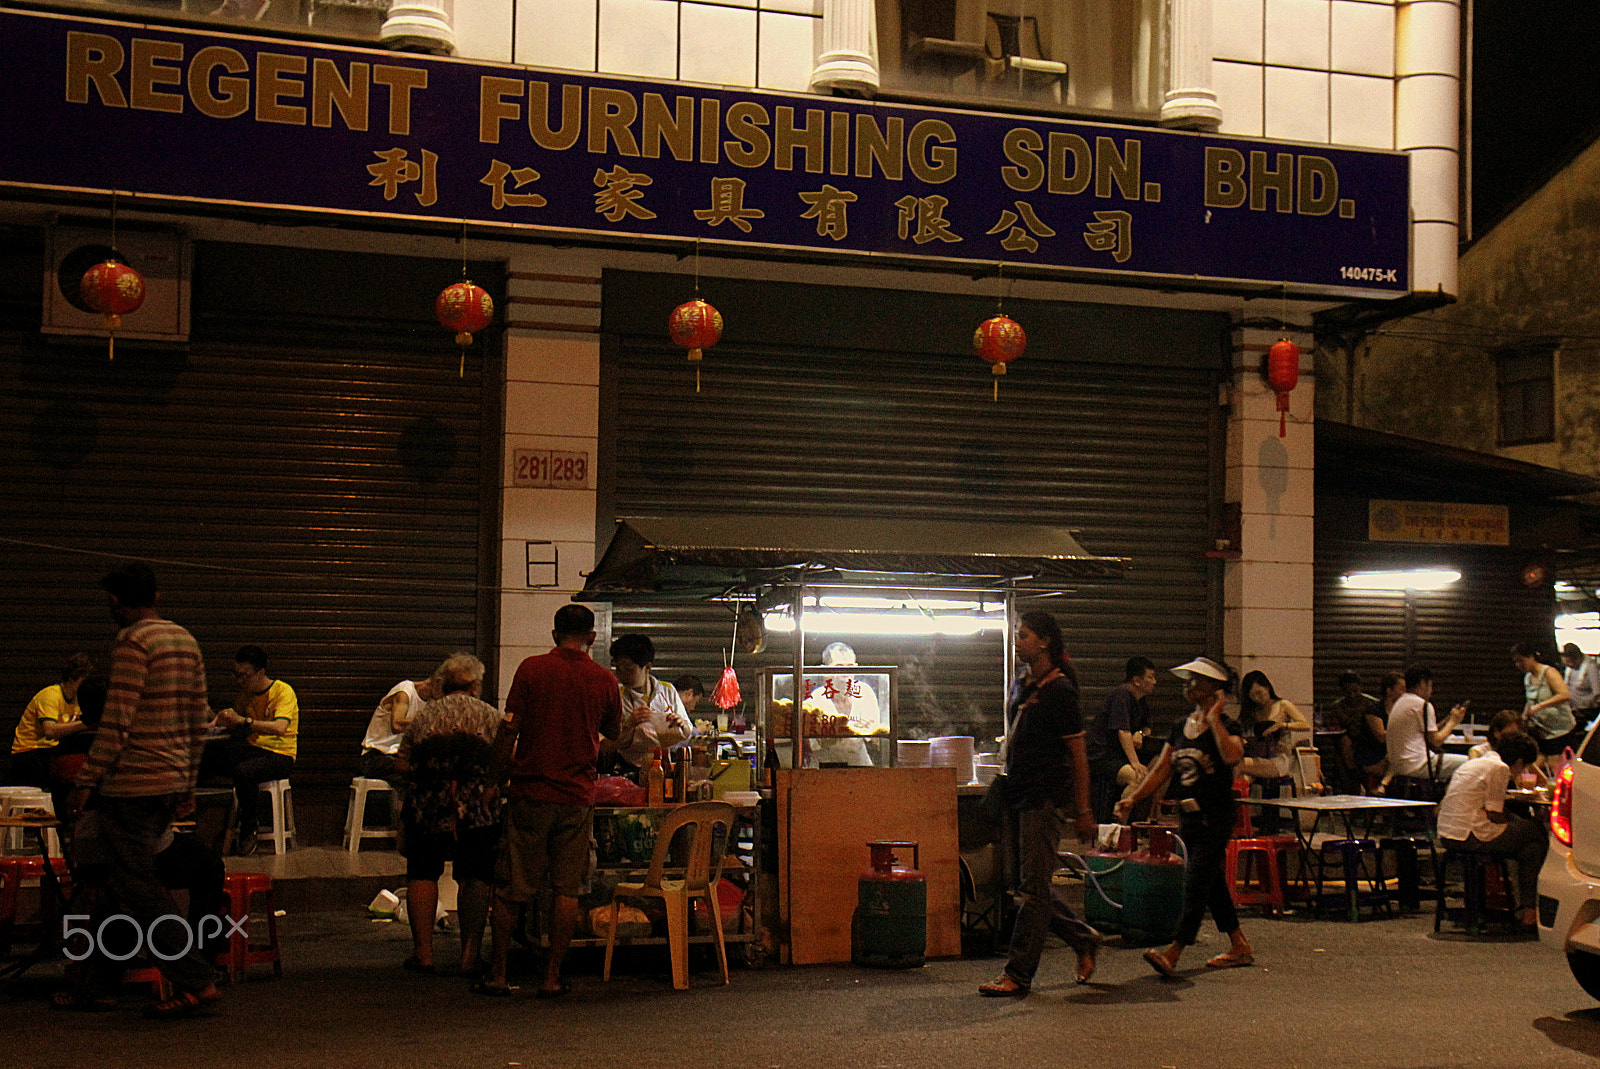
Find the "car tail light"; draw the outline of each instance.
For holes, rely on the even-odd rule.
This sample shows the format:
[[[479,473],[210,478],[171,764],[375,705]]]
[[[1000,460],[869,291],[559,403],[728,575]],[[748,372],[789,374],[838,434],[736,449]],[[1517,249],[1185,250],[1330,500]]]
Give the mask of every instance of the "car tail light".
[[[1554,789],[1550,820],[1552,832],[1563,845],[1571,846],[1573,841],[1571,820],[1572,812],[1572,793],[1573,765],[1569,764],[1558,775]]]

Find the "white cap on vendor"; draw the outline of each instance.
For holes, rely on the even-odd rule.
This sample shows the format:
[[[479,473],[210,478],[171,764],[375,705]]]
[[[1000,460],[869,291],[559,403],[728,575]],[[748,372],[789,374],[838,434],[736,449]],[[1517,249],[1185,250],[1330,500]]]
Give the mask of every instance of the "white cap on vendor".
[[[832,667],[856,667],[858,662],[855,651],[847,643],[835,641],[824,647],[821,658],[822,665]]]
[[[1177,666],[1171,669],[1174,674],[1184,679],[1188,679],[1192,675],[1199,675],[1226,683],[1230,680],[1231,674],[1225,666],[1216,661],[1206,657],[1199,657],[1182,665]]]

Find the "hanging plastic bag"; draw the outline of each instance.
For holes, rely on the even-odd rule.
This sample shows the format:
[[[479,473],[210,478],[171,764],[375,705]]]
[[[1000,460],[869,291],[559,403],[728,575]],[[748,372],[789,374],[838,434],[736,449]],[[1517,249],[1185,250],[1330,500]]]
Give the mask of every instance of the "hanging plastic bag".
[[[717,684],[714,689],[712,697],[713,704],[719,708],[726,710],[740,703],[742,699],[738,679],[734,669],[731,665],[724,668]]]

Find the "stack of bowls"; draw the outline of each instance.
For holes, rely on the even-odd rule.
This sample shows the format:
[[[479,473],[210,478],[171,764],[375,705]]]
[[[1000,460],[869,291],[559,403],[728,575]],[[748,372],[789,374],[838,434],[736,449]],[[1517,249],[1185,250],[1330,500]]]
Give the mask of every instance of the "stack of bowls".
[[[927,767],[930,762],[931,743],[927,740],[898,740],[896,750],[896,764],[901,767]]]

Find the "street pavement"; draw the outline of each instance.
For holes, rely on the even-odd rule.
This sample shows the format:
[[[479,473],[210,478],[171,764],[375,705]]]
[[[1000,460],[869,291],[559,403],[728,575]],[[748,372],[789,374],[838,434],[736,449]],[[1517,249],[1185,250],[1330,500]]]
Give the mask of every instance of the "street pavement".
[[[26,1067],[230,1067],[368,1066],[585,1069],[615,1065],[655,1069],[947,1069],[1067,1066],[1216,1069],[1412,1069],[1593,1067],[1600,1056],[1600,1007],[1572,981],[1560,956],[1529,940],[1433,934],[1431,915],[1362,922],[1245,918],[1259,965],[1227,971],[1207,970],[1202,963],[1226,944],[1213,930],[1187,953],[1179,980],[1157,978],[1134,949],[1107,944],[1093,984],[1072,984],[1073,954],[1056,944],[1047,953],[1032,996],[1017,1001],[978,998],[975,986],[1000,971],[999,957],[939,961],[907,971],[866,970],[849,966],[734,968],[731,987],[721,987],[710,957],[696,954],[690,992],[672,991],[663,947],[639,948],[618,957],[626,975],[601,983],[598,951],[580,951],[572,962],[573,993],[560,1000],[535,1000],[530,960],[519,960],[525,986],[508,1000],[474,995],[460,976],[416,976],[399,968],[410,947],[404,925],[376,922],[355,911],[282,917],[285,976],[275,981],[267,967],[230,989],[215,1015],[177,1022],[147,1022],[138,1013],[144,993],[130,987],[118,1012],[97,1015],[53,1012],[45,999],[61,980],[60,965],[37,967],[0,997],[0,1028],[12,1056]],[[455,938],[446,934],[438,942],[441,962],[455,951]]]

